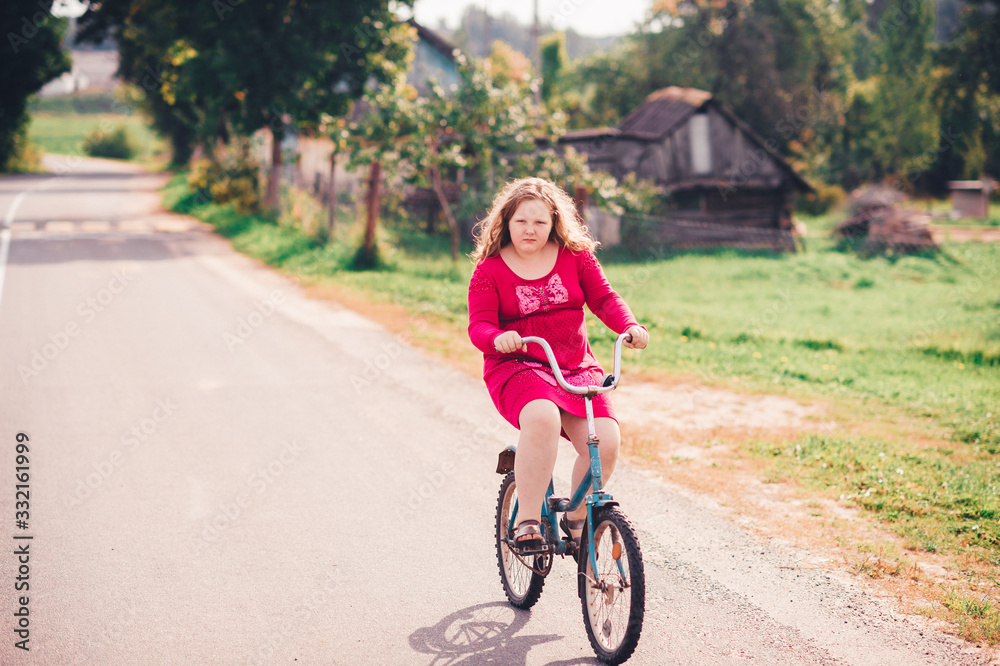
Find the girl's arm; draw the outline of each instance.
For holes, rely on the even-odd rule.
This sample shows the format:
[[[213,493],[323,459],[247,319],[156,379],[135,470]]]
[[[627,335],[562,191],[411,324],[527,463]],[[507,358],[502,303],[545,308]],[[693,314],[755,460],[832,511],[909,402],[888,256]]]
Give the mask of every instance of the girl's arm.
[[[588,307],[606,326],[619,334],[624,332],[630,327],[639,325],[628,305],[611,287],[599,263],[593,253],[588,250],[580,254],[580,283],[583,289]]]
[[[470,282],[468,298],[469,322],[468,333],[473,344],[484,353],[495,354],[494,340],[503,332],[499,327],[499,295],[497,287],[491,276],[479,265],[475,270]]]

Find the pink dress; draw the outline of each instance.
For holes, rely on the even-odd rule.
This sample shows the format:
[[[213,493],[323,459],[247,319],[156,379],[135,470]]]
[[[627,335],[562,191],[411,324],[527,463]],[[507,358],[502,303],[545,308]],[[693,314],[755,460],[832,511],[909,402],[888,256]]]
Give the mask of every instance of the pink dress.
[[[541,347],[530,343],[526,352],[502,354],[495,351],[494,340],[505,331],[515,330],[522,336],[538,336],[548,340],[566,380],[573,385],[601,384],[604,372],[589,347],[583,308],[584,303],[608,327],[619,334],[638,323],[626,303],[610,286],[594,254],[589,251],[577,253],[560,246],[554,269],[544,277],[527,280],[516,275],[499,255],[486,258],[477,265],[470,282],[469,293],[469,334],[473,344],[484,353],[484,380],[495,405],[502,416],[517,428],[521,408],[534,399],[548,399],[570,414],[585,417],[584,397],[568,393],[558,386]],[[616,418],[610,401],[606,393],[593,398],[594,415]]]

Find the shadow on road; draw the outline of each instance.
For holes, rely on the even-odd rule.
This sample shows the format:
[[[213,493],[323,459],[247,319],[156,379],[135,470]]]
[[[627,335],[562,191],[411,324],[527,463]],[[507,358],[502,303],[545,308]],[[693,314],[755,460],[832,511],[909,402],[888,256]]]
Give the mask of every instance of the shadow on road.
[[[518,610],[503,602],[491,602],[468,607],[450,614],[433,626],[418,629],[409,636],[410,645],[415,651],[433,656],[429,664],[433,666],[496,664],[512,666],[526,664],[528,653],[533,646],[561,639],[559,635],[516,635],[527,623],[531,613]],[[597,663],[592,659],[558,662],[559,666]]]

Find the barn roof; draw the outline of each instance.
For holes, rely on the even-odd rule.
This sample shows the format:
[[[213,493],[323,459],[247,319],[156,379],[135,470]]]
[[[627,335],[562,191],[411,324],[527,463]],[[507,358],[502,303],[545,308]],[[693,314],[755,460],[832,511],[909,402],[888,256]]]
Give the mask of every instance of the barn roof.
[[[716,109],[752,141],[765,151],[792,179],[800,189],[809,192],[814,190],[790,165],[741,119],[717,102],[709,92],[693,88],[671,86],[653,92],[621,122],[618,128],[603,128],[595,130],[580,130],[563,136],[563,141],[570,142],[603,137],[627,138],[650,142],[663,140],[678,129],[695,113],[709,105]]]
[[[712,99],[712,94],[698,89],[672,86],[651,93],[642,104],[631,112],[619,125],[619,129],[628,133],[637,133],[653,135],[661,139],[676,130],[690,116]]]

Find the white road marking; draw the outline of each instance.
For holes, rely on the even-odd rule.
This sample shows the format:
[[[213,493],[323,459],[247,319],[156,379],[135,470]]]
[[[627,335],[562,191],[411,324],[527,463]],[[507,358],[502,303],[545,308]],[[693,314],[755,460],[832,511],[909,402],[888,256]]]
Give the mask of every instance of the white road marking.
[[[4,224],[0,233],[0,300],[2,300],[3,288],[5,279],[5,275],[11,237],[13,220],[17,210],[29,192],[42,189],[60,178],[60,176],[55,176],[38,183],[19,193],[9,207],[4,220]]]
[[[147,233],[153,231],[150,224],[144,221],[138,220],[128,220],[119,222],[117,226],[120,232],[143,233]]]
[[[175,233],[188,231],[192,229],[193,225],[184,220],[162,219],[154,222],[153,225],[155,231],[160,232]]]
[[[72,233],[75,231],[73,222],[69,221],[51,221],[46,223],[44,229],[46,233]]]
[[[27,190],[17,195],[8,210],[5,219],[3,228],[0,232],[0,302],[2,302],[3,289],[11,236],[11,226],[17,209],[27,194]]]
[[[2,302],[3,288],[4,284],[6,267],[9,250],[11,231],[9,226],[5,226],[0,232],[0,302]]]
[[[80,224],[80,228],[83,232],[94,233],[105,233],[110,231],[110,222],[106,221],[84,221]]]

